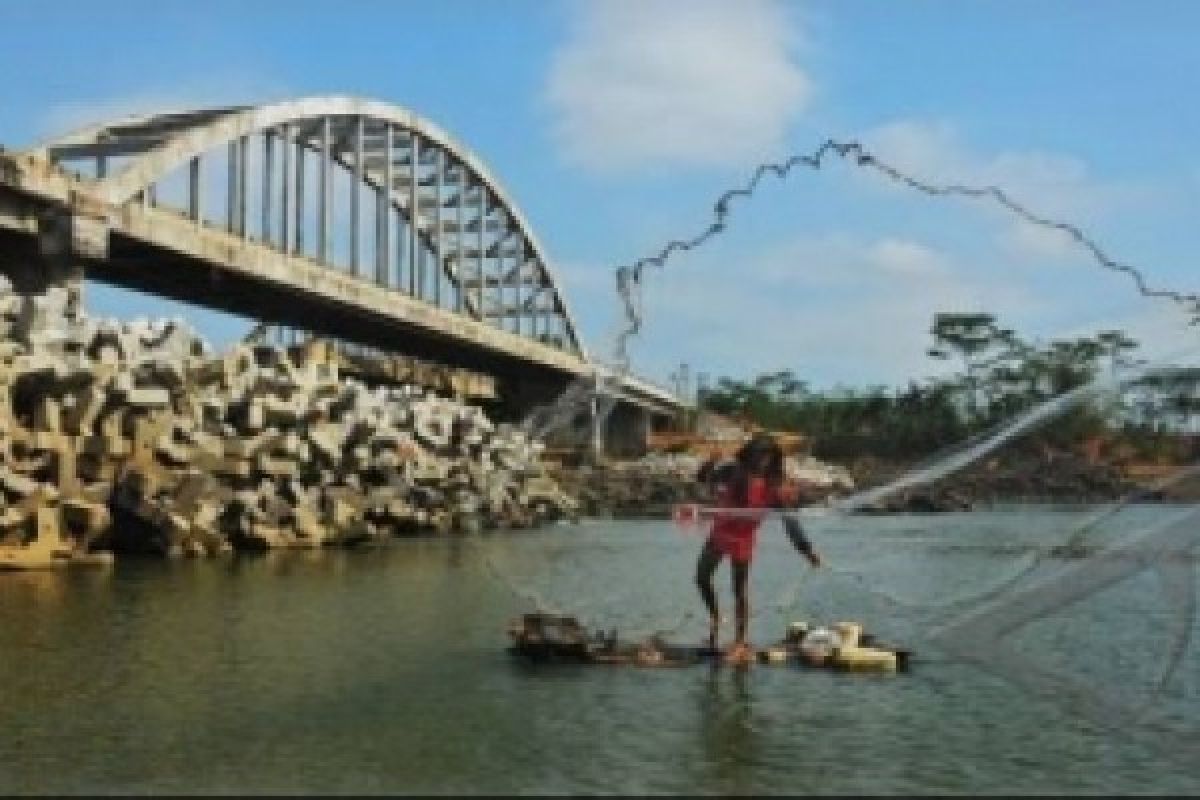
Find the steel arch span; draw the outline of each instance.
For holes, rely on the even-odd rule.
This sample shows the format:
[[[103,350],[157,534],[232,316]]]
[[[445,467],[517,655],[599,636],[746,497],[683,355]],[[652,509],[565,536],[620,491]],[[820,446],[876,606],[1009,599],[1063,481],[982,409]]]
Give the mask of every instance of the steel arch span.
[[[204,229],[216,230],[322,266],[587,359],[587,354],[560,284],[530,224],[496,178],[472,152],[433,123],[393,104],[333,95],[260,105],[196,110],[126,118],[81,130],[43,144],[28,154],[59,165],[91,183],[89,193],[115,208],[131,205],[170,211]]]

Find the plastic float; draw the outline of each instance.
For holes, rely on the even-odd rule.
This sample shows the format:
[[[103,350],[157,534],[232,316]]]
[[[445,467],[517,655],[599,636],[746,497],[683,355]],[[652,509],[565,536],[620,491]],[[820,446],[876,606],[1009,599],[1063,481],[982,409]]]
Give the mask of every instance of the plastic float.
[[[726,662],[728,653],[718,648],[670,644],[657,637],[635,642],[621,642],[616,632],[589,632],[575,617],[537,612],[525,614],[510,623],[508,633],[512,641],[509,653],[532,662],[628,665],[647,667],[677,667]],[[752,662],[769,665],[789,665],[849,671],[885,673],[908,671],[912,653],[905,649],[881,644],[857,622],[839,622],[830,626],[810,627],[805,621],[790,624],[783,639],[771,646],[753,650]]]

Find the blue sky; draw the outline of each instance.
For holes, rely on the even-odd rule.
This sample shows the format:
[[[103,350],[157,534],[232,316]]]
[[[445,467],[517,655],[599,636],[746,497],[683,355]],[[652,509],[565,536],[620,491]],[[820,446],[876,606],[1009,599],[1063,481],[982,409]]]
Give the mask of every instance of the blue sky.
[[[675,237],[703,230],[716,195],[748,174],[757,161],[814,149],[826,137],[859,139],[886,160],[931,180],[999,183],[1031,207],[1085,227],[1117,259],[1139,265],[1158,286],[1197,290],[1195,210],[1200,206],[1200,115],[1192,97],[1200,63],[1200,4],[1185,2],[1090,2],[796,0],[397,2],[68,2],[0,5],[0,68],[7,77],[0,112],[0,143],[15,149],[81,124],[124,113],[335,93],[377,98],[411,108],[467,143],[500,177],[548,246],[592,350],[605,353],[618,311],[611,270]],[[895,383],[936,373],[940,366],[924,357],[929,319],[938,310],[991,310],[1028,335],[1046,338],[1124,326],[1153,353],[1190,347],[1198,335],[1169,304],[1139,299],[1126,278],[1097,270],[1076,247],[977,203],[921,198],[847,166],[799,174],[736,206],[728,231],[705,250],[676,259],[646,282],[647,325],[633,349],[637,370],[662,379],[683,361],[695,372],[748,376],[759,370],[790,368],[816,385]],[[94,287],[89,298],[95,312],[128,316],[180,313],[165,303]],[[214,314],[188,314],[218,344],[238,331]]]

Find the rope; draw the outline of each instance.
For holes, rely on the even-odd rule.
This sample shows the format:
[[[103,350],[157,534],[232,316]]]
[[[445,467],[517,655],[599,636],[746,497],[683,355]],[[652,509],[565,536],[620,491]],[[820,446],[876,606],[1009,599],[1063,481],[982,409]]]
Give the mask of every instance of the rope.
[[[624,308],[625,326],[618,335],[616,345],[617,362],[625,369],[629,367],[628,341],[639,333],[644,321],[641,311],[639,294],[645,268],[652,266],[662,268],[673,255],[696,249],[726,230],[733,201],[751,197],[768,174],[784,181],[798,165],[819,171],[829,157],[837,157],[856,166],[873,170],[894,182],[929,196],[942,197],[958,196],[991,200],[1028,223],[1064,233],[1085,250],[1099,267],[1128,275],[1143,297],[1169,299],[1186,310],[1192,317],[1192,324],[1200,323],[1200,295],[1152,287],[1141,269],[1114,259],[1092,238],[1075,225],[1040,215],[1014,199],[1004,190],[993,185],[971,186],[958,183],[939,185],[909,175],[875,156],[856,141],[841,142],[829,138],[811,153],[791,156],[783,162],[759,164],[746,184],[728,190],[720,195],[713,208],[713,218],[707,227],[692,237],[668,241],[658,252],[616,269],[616,288]]]

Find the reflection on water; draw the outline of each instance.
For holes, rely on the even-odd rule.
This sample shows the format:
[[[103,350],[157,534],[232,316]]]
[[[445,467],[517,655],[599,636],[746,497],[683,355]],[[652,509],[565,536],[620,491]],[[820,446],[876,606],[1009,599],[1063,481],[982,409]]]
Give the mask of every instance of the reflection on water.
[[[1078,514],[1013,513],[814,520],[811,533],[831,563],[862,572],[870,587],[831,571],[807,571],[778,533],[766,529],[752,578],[753,638],[772,641],[792,619],[859,619],[886,640],[917,648],[918,662],[911,675],[869,676],[777,667],[646,670],[618,668],[535,668],[513,662],[504,650],[506,621],[526,608],[493,576],[498,572],[595,624],[627,631],[700,608],[690,577],[699,541],[658,523],[596,523],[514,535],[404,540],[374,550],[281,552],[219,561],[123,561],[108,569],[0,575],[0,676],[5,734],[0,740],[0,792],[410,792],[741,793],[978,791],[1139,792],[1194,791],[1200,778],[1193,752],[1180,753],[1163,734],[1116,733],[1078,716],[1068,707],[931,649],[925,635],[939,614],[935,601],[993,581],[1032,550],[1040,554],[1069,537]],[[1163,595],[1148,572],[1028,626],[1013,640],[1025,655],[1096,686],[1149,687],[1167,643]],[[1155,718],[1187,726],[1200,710],[1194,643],[1181,669],[1156,704]],[[776,611],[767,606],[800,575],[795,606]],[[699,642],[704,626],[699,617],[676,638]],[[908,609],[888,599],[890,593],[929,603]],[[1116,535],[1102,529],[1089,544]]]
[[[698,693],[699,701],[698,728],[706,761],[711,765],[712,774],[707,782],[724,787],[732,793],[739,790],[728,788],[732,782],[736,784],[742,774],[749,774],[753,767],[760,762],[762,753],[761,734],[756,728],[754,717],[754,701],[748,669],[726,670],[713,667],[702,667],[706,673]]]

